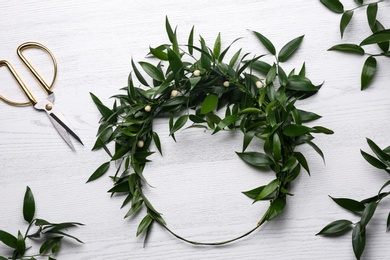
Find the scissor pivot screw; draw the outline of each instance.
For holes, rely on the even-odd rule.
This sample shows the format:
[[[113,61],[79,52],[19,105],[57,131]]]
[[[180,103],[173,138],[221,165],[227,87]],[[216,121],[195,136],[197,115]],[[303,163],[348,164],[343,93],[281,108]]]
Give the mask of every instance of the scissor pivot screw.
[[[46,109],[46,110],[50,111],[52,108],[52,106],[49,102],[48,105],[47,103],[45,107]]]

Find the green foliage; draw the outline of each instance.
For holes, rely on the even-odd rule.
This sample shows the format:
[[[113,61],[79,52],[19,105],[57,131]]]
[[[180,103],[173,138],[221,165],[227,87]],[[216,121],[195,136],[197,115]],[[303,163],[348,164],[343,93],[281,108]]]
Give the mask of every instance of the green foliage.
[[[331,130],[320,126],[308,127],[304,123],[319,119],[320,116],[312,112],[296,109],[297,100],[307,98],[319,91],[321,85],[314,85],[310,79],[306,77],[306,67],[304,63],[298,75],[294,72],[286,74],[280,63],[289,60],[300,46],[304,36],[300,36],[287,43],[278,52],[271,40],[260,33],[253,31],[255,38],[274,56],[274,63],[259,60],[265,55],[256,55],[245,53],[242,48],[232,52],[232,59],[225,61],[226,53],[231,50],[232,44],[223,50],[221,34],[218,34],[212,47],[208,46],[204,39],[200,36],[198,45],[194,44],[194,28],[192,28],[185,49],[177,41],[177,33],[166,18],[166,27],[169,43],[161,44],[157,47],[150,47],[150,56],[157,60],[154,64],[150,62],[138,62],[144,72],[138,70],[134,61],[132,62],[133,70],[129,75],[128,86],[122,89],[126,93],[115,95],[116,101],[111,111],[106,111],[105,107],[96,97],[92,95],[94,101],[102,115],[96,141],[93,150],[105,149],[111,161],[116,161],[117,169],[111,178],[114,183],[113,187],[108,191],[112,194],[119,193],[126,195],[122,207],[130,203],[130,208],[125,216],[130,218],[145,209],[147,213],[139,225],[136,235],[148,234],[152,223],[158,223],[178,238],[193,244],[211,245],[228,243],[236,239],[218,243],[200,243],[187,240],[175,234],[168,229],[162,216],[146,198],[142,188],[147,184],[143,172],[151,154],[150,146],[154,143],[158,151],[162,151],[159,135],[153,129],[154,117],[167,117],[170,136],[176,141],[175,134],[187,125],[212,130],[212,135],[222,131],[241,131],[243,135],[243,150],[235,153],[246,163],[261,170],[270,169],[275,173],[275,179],[270,183],[243,193],[255,202],[265,201],[269,203],[269,208],[261,219],[259,226],[266,221],[270,221],[282,213],[286,203],[290,184],[300,173],[301,167],[309,173],[309,167],[304,155],[294,150],[297,146],[307,143],[323,157],[322,151],[312,142],[315,133],[332,134]],[[109,162],[105,162],[93,173],[88,181],[95,180],[107,172]],[[253,139],[263,142],[263,149],[252,151],[246,151]],[[137,87],[133,80],[133,74],[139,82]],[[108,149],[108,144],[112,144],[114,151]]]
[[[322,4],[332,11],[341,14],[340,25],[340,33],[342,38],[347,27],[352,19],[355,10],[361,8],[366,8],[367,20],[368,25],[373,33],[373,34],[362,40],[360,44],[346,43],[335,45],[328,49],[330,51],[336,51],[360,55],[368,55],[368,57],[364,63],[361,75],[361,90],[367,89],[371,83],[375,75],[377,65],[377,61],[375,57],[390,57],[389,51],[390,39],[390,29],[386,29],[377,19],[378,7],[378,3],[383,2],[382,0],[375,2],[364,4],[362,0],[354,0],[358,6],[349,10],[344,10],[343,4],[338,0],[320,0]],[[382,52],[374,54],[366,52],[363,48],[365,45],[377,44]]]
[[[50,260],[57,254],[60,248],[62,239],[64,237],[70,238],[80,243],[84,243],[77,238],[64,232],[69,228],[80,226],[84,224],[75,222],[51,223],[45,220],[34,218],[35,212],[35,202],[33,194],[30,188],[28,186],[24,195],[23,208],[23,216],[28,224],[28,227],[24,235],[19,230],[17,233],[17,237],[5,231],[0,230],[0,242],[14,250],[12,256],[6,257],[0,255],[0,259],[10,259],[14,260],[21,259],[26,259],[33,260],[39,257],[46,257]],[[39,253],[28,255],[25,254],[32,248],[27,246],[28,239],[33,239],[37,243],[41,243]]]
[[[345,209],[354,213],[361,218],[359,221],[355,223],[349,220],[338,220],[331,223],[324,227],[317,235],[331,236],[338,235],[345,235],[353,226],[352,237],[352,242],[353,250],[357,260],[361,258],[366,244],[366,228],[373,216],[379,203],[390,194],[390,192],[382,192],[390,183],[389,179],[381,188],[377,194],[369,198],[359,201],[347,198],[331,198],[340,206]],[[382,150],[379,146],[367,137],[367,142],[375,156],[373,156],[363,151],[361,153],[364,159],[374,167],[384,170],[388,173],[390,173],[390,152],[387,148]],[[386,223],[386,230],[388,230],[390,223],[390,213]]]

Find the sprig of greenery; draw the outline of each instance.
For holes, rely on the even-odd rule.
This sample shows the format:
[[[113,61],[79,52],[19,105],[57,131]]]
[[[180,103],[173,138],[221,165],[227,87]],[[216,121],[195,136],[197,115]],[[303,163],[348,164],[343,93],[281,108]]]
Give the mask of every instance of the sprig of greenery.
[[[199,46],[194,45],[194,27],[190,32],[187,45],[179,45],[176,32],[166,18],[166,29],[170,43],[150,49],[149,57],[158,59],[157,65],[142,61],[137,64],[132,60],[133,71],[129,75],[127,87],[123,88],[125,93],[115,95],[116,101],[111,109],[104,105],[92,92],[91,96],[102,116],[96,142],[92,150],[105,149],[111,159],[99,167],[89,178],[88,183],[102,176],[108,171],[111,162],[118,162],[116,172],[111,178],[115,185],[108,191],[112,194],[121,193],[127,195],[122,206],[132,204],[125,217],[131,217],[145,207],[147,213],[138,226],[137,236],[143,233],[147,236],[152,223],[158,223],[176,237],[189,243],[200,245],[219,245],[228,243],[249,235],[264,223],[277,217],[285,207],[291,183],[304,168],[310,175],[309,165],[303,154],[295,150],[300,144],[309,144],[323,159],[323,153],[313,142],[315,133],[332,134],[332,130],[319,126],[307,126],[303,124],[321,118],[317,114],[295,108],[297,100],[307,98],[317,93],[321,85],[314,85],[306,75],[305,63],[297,74],[294,70],[287,74],[280,64],[290,59],[300,46],[304,36],[300,36],[287,43],[277,52],[271,41],[258,32],[252,32],[259,41],[275,58],[275,62],[270,64],[260,60],[263,55],[250,57],[250,53],[242,54],[242,49],[238,49],[229,61],[225,61],[226,55],[234,42],[225,49],[221,48],[221,34],[217,36],[213,47],[209,47],[200,35]],[[260,170],[271,168],[275,173],[275,180],[243,193],[255,202],[264,201],[269,202],[269,207],[256,226],[250,231],[241,236],[226,241],[205,243],[188,240],[176,234],[168,228],[162,216],[152,205],[143,192],[143,188],[146,183],[143,172],[151,154],[150,147],[153,141],[158,151],[162,154],[162,149],[158,133],[153,130],[153,118],[169,116],[169,134],[176,142],[175,133],[184,127],[188,121],[193,123],[190,127],[209,129],[215,134],[222,130],[240,130],[243,134],[243,150],[235,153],[244,161]],[[254,138],[263,141],[263,148],[258,151],[245,151]],[[114,153],[106,147],[110,143],[114,143]],[[142,86],[136,87],[133,78],[133,74]],[[147,77],[139,70],[140,65]]]
[[[359,216],[360,220],[355,223],[349,220],[344,219],[333,221],[322,229],[317,235],[332,236],[344,235],[345,234],[352,229],[352,243],[353,249],[356,259],[360,259],[363,253],[366,243],[366,228],[375,212],[378,205],[382,200],[390,194],[390,192],[385,192],[384,189],[390,185],[390,180],[388,180],[380,189],[376,195],[359,201],[347,198],[330,198],[343,208]],[[374,153],[376,157],[373,156],[361,150],[361,153],[365,160],[373,166],[377,168],[385,171],[390,174],[390,146],[382,150],[381,148],[371,140],[367,138],[367,142],[369,146]],[[390,230],[390,213],[389,213],[386,224],[386,230]]]
[[[337,51],[359,55],[368,55],[367,59],[365,60],[361,74],[361,91],[367,88],[374,78],[377,66],[377,62],[376,57],[381,56],[389,58],[390,56],[389,46],[390,36],[390,29],[387,29],[377,20],[378,4],[384,0],[364,4],[363,0],[355,0],[355,2],[358,6],[349,10],[344,10],[343,4],[338,0],[320,0],[322,4],[326,6],[330,10],[336,13],[342,14],[340,21],[340,30],[341,38],[343,38],[344,32],[351,20],[356,9],[362,8],[366,8],[367,18],[368,24],[373,34],[367,37],[358,44],[350,43],[344,43],[333,46],[328,50],[333,51]],[[382,52],[373,54],[365,51],[362,47],[373,44],[377,44],[380,48]]]
[[[14,260],[19,259],[28,260],[34,260],[38,257],[46,257],[50,260],[55,260],[55,256],[58,252],[61,246],[62,240],[65,237],[73,239],[80,243],[84,243],[81,240],[64,232],[69,228],[84,225],[76,222],[52,223],[42,219],[34,218],[35,212],[35,202],[33,194],[30,188],[28,186],[24,195],[23,212],[23,216],[26,222],[29,224],[24,236],[19,229],[17,237],[5,231],[0,230],[0,241],[10,248],[14,250],[13,255],[8,257],[4,256],[0,256],[0,260],[5,260],[10,259]],[[31,247],[27,247],[26,240],[29,239],[42,243],[38,253],[30,255],[25,255]],[[35,230],[31,230],[33,227]]]

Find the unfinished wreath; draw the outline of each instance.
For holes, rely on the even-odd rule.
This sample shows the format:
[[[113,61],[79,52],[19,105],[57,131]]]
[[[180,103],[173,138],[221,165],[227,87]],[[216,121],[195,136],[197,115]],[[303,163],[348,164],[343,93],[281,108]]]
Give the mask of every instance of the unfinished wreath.
[[[237,240],[251,233],[264,223],[277,217],[283,210],[290,194],[289,189],[290,185],[303,169],[310,175],[309,166],[303,154],[295,149],[302,144],[309,144],[323,159],[323,152],[313,143],[314,133],[332,134],[332,130],[319,126],[307,127],[303,124],[320,118],[318,114],[298,109],[296,105],[297,100],[304,99],[317,93],[322,85],[315,85],[306,76],[305,63],[297,74],[296,70],[286,73],[280,65],[289,59],[299,47],[304,37],[303,35],[288,42],[278,53],[271,41],[258,32],[252,32],[275,59],[275,63],[270,64],[259,59],[265,55],[254,56],[248,53],[243,54],[241,49],[237,50],[227,62],[225,57],[234,42],[222,51],[219,33],[212,48],[208,47],[204,39],[200,37],[200,46],[194,46],[194,26],[190,32],[187,45],[179,45],[176,32],[166,18],[166,29],[170,43],[150,49],[149,57],[160,61],[155,65],[143,61],[138,63],[149,78],[143,76],[132,59],[132,71],[128,78],[128,86],[122,89],[122,93],[114,96],[115,100],[112,110],[104,105],[96,96],[91,93],[92,98],[102,116],[95,145],[92,150],[104,149],[111,158],[103,164],[89,177],[88,182],[97,179],[107,172],[112,161],[117,163],[117,168],[112,178],[114,185],[108,192],[127,194],[122,206],[132,204],[125,217],[129,217],[146,207],[146,214],[140,223],[136,234],[148,233],[152,223],[158,223],[177,238],[193,244],[204,245],[221,245]],[[209,129],[215,134],[222,130],[240,131],[244,134],[242,151],[236,153],[245,162],[260,169],[269,168],[275,172],[275,179],[270,182],[243,193],[254,201],[268,201],[269,206],[252,230],[238,237],[220,242],[196,242],[183,238],[169,229],[161,214],[152,205],[143,192],[143,187],[146,183],[143,173],[149,156],[154,153],[150,148],[152,141],[161,154],[161,147],[159,134],[153,130],[153,122],[156,117],[166,117],[169,121],[170,136],[175,140],[175,133],[184,127],[188,121],[192,122],[191,127],[199,127]],[[264,148],[260,151],[245,151],[254,138],[262,139]],[[106,144],[114,142],[114,150],[112,153]],[[133,74],[140,85],[134,82]]]

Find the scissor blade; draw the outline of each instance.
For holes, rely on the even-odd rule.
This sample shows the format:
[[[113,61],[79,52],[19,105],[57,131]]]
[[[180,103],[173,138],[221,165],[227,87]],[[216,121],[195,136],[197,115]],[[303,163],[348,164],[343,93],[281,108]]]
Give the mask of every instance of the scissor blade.
[[[73,151],[75,151],[75,149],[68,133],[53,117],[49,116],[49,118],[53,125],[60,135]]]
[[[48,115],[53,124],[59,133],[72,149],[74,149],[73,144],[72,144],[70,139],[68,133],[71,135],[79,142],[83,145],[82,141],[81,140],[77,135],[70,125],[66,119],[62,114],[48,99],[45,99],[41,101],[34,105],[34,109],[35,108],[39,110],[44,110]],[[54,94],[52,94],[53,98],[54,100]]]
[[[49,113],[50,116],[55,119],[58,123],[59,124],[70,134],[79,142],[83,145],[84,145],[81,140],[67,124],[60,119],[57,115],[53,113]]]

